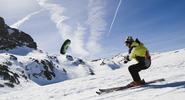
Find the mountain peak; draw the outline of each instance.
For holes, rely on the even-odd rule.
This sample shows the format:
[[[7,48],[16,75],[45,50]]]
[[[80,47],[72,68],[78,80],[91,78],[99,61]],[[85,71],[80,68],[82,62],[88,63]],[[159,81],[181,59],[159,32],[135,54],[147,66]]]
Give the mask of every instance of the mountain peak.
[[[36,41],[35,43],[31,36],[26,33],[14,28],[9,27],[5,22],[3,17],[0,17],[0,50],[2,51],[6,51],[14,49],[17,47],[26,47],[34,49],[37,49],[37,46]]]

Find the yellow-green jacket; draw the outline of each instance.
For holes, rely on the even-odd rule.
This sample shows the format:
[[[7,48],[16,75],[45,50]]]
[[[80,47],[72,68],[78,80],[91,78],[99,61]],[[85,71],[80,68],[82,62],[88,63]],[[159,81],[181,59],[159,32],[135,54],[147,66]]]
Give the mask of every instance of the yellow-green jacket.
[[[131,44],[131,48],[133,48],[131,51],[130,56],[129,54],[129,58],[130,60],[134,59],[138,60],[135,58],[140,57],[146,57],[147,48],[141,43],[135,42],[135,41]]]

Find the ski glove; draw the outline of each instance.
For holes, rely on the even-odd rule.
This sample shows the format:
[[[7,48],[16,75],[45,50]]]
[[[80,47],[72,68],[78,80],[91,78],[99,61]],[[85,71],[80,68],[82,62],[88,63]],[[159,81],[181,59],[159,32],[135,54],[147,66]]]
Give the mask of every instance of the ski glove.
[[[124,63],[128,63],[126,62],[131,61],[129,59],[129,55],[125,56],[124,57]]]

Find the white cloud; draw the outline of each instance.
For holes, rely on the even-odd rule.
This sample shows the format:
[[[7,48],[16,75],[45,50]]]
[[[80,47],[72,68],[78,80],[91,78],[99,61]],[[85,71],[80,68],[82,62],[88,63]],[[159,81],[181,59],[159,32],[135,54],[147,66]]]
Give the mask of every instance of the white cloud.
[[[46,2],[46,0],[38,0],[40,5],[44,8],[48,10],[49,11],[51,16],[51,20],[55,23],[57,28],[58,28],[59,32],[64,40],[67,39],[71,39],[72,41],[71,47],[72,53],[78,56],[79,56],[83,57],[88,55],[89,54],[88,51],[85,50],[84,45],[85,41],[84,43],[84,34],[85,28],[84,28],[81,26],[79,24],[75,31],[72,27],[73,26],[71,26],[64,22],[70,18],[64,15],[64,9],[66,8],[64,8],[59,5]]]
[[[34,12],[29,14],[20,20],[16,22],[12,25],[10,26],[13,28],[18,28],[24,23],[27,21],[33,16],[40,13],[40,12],[44,10],[42,9],[38,11],[36,11]]]
[[[37,0],[39,5],[49,11],[51,16],[51,20],[55,23],[58,30],[64,40],[67,39],[71,39],[72,43],[71,44],[71,50],[73,54],[79,57],[86,57],[90,55],[90,54],[93,55],[101,51],[102,49],[101,45],[99,42],[101,38],[101,37],[104,33],[104,31],[106,27],[106,21],[104,20],[105,12],[104,5],[105,7],[105,1],[99,0],[89,0],[88,5],[88,11],[82,13],[85,15],[77,16],[72,15],[74,14],[69,14],[74,12],[76,11],[69,11],[69,8],[67,7],[62,6],[58,4],[55,4],[47,2],[47,0]],[[88,16],[88,18],[84,20],[82,20],[78,17],[81,17]],[[80,8],[77,8],[79,13]],[[67,16],[66,13],[68,13],[68,14]],[[74,4],[76,2],[75,0]],[[82,9],[83,11],[85,10],[83,9]]]
[[[99,41],[101,40],[102,35],[103,35],[106,28],[106,24],[107,24],[104,18],[105,16],[105,1],[103,0],[89,0],[88,9],[88,16],[87,25],[89,26],[90,32],[89,42],[87,44],[87,49],[91,52],[97,53],[101,51],[102,49],[102,47]]]
[[[61,5],[53,4],[46,1],[48,0],[37,0],[40,6],[44,8],[49,11],[49,12],[51,16],[51,20],[55,23],[58,30],[64,40],[72,37],[73,36],[72,34],[72,30],[71,26],[67,25],[64,21],[69,19],[68,17],[64,15],[64,9],[66,8],[59,6]]]
[[[79,24],[78,24],[76,32],[75,30],[74,33],[75,34],[73,39],[74,43],[73,41],[72,44],[73,49],[71,50],[74,50],[76,54],[82,57],[85,57],[89,55],[89,52],[84,48],[85,44],[84,37],[86,30],[87,29],[83,27]]]

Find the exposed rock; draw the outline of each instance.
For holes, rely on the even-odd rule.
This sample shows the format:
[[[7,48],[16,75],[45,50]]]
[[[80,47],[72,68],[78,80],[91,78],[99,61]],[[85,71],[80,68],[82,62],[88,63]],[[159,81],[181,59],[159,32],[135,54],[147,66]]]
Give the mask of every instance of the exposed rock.
[[[16,84],[20,84],[20,83],[19,79],[18,81],[19,75],[13,72],[8,69],[8,66],[4,65],[1,65],[0,63],[0,78],[1,76],[4,80],[8,80],[8,82],[4,83],[6,85],[10,87],[14,87],[13,83],[14,84],[15,83]]]
[[[5,22],[3,18],[1,16],[0,19],[0,50],[7,50],[5,51],[16,48],[18,45],[18,47],[22,47],[25,46],[30,48],[37,49],[37,46],[36,41],[35,43],[31,36],[23,32],[18,30],[19,29],[12,28],[5,24]]]
[[[70,60],[68,61],[73,61],[74,60],[72,56],[70,55],[66,55],[66,59]]]
[[[80,65],[85,65],[85,62],[81,59],[78,58],[78,59],[73,62],[73,65],[77,66]]]
[[[54,70],[54,66],[52,62],[47,60],[41,60],[41,62],[43,65],[44,69],[45,69],[43,73],[45,77],[49,80],[53,79],[52,78],[52,76],[55,77],[55,74],[53,68]]]

